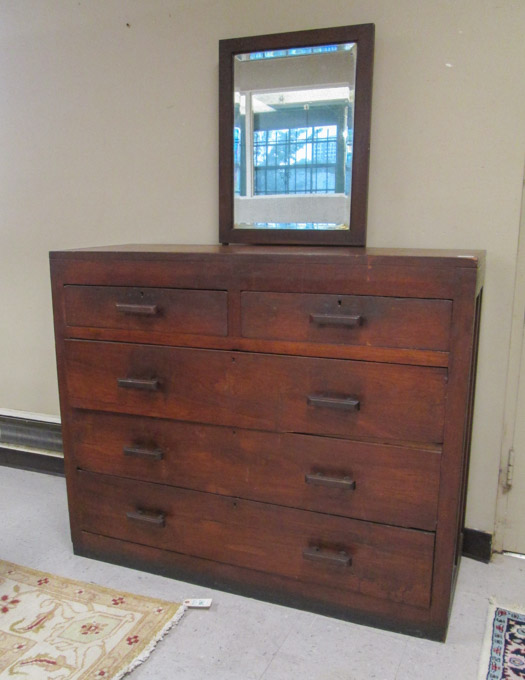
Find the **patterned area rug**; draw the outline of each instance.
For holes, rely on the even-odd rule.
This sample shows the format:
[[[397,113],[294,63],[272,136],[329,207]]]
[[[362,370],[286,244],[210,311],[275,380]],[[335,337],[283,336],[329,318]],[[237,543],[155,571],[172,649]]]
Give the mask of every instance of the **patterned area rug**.
[[[499,606],[491,602],[490,606],[484,645],[480,662],[479,680],[525,680],[525,612],[523,608]]]
[[[59,577],[0,560],[0,680],[23,680],[117,680],[145,660],[153,650],[155,645],[184,612],[182,605],[116,591],[106,588]]]

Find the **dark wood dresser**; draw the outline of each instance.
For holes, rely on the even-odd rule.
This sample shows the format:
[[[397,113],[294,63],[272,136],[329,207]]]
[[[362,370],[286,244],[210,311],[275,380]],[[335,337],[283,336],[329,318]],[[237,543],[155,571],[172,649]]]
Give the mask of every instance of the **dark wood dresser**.
[[[476,252],[249,246],[125,246],[50,253],[58,369],[72,538],[75,553],[145,569],[276,602],[435,639],[444,639],[461,548],[471,429],[484,254]]]

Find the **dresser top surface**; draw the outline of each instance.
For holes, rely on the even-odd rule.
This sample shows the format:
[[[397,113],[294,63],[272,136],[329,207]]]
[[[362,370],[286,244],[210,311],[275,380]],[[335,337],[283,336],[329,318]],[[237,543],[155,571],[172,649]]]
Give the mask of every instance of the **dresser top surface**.
[[[400,249],[392,248],[324,247],[283,246],[193,245],[137,244],[124,244],[50,252],[50,259],[95,260],[144,259],[155,260],[191,260],[221,257],[231,259],[281,262],[314,261],[318,263],[374,265],[396,265],[415,266],[479,268],[483,266],[485,258],[485,251],[479,250]]]

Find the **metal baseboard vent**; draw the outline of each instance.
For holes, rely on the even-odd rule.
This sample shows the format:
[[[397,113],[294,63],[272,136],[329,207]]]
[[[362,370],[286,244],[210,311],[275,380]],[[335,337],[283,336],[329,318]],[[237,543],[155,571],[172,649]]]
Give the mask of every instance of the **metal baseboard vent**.
[[[35,472],[41,472],[56,475],[64,475],[63,445],[62,441],[61,426],[59,422],[40,420],[34,417],[23,417],[0,414],[0,466],[17,468]]]
[[[10,449],[25,451],[33,453],[40,453],[44,455],[63,456],[63,448],[61,428],[60,423],[41,421],[27,418],[0,415],[0,447]]]

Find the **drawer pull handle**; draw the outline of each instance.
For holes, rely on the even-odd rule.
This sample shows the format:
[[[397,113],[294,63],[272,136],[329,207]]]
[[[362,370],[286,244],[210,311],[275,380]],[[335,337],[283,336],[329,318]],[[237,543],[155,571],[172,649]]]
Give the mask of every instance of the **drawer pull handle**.
[[[343,477],[333,477],[319,473],[305,474],[305,482],[308,484],[325,486],[337,488],[341,488],[347,490],[355,490],[356,486],[356,481],[347,476]]]
[[[159,449],[150,449],[142,447],[125,446],[123,448],[123,452],[125,456],[141,458],[152,460],[163,460],[163,452]]]
[[[354,397],[351,396],[339,397],[320,395],[314,395],[316,394],[307,396],[307,403],[312,406],[326,408],[336,409],[348,411],[358,411],[360,408],[360,401]]]
[[[338,552],[323,550],[319,547],[316,546],[303,549],[303,558],[308,560],[335,564],[347,567],[352,565],[352,558],[347,552],[342,550]]]
[[[118,378],[117,381],[118,386],[123,388],[130,389],[142,390],[147,391],[155,391],[159,389],[160,384],[157,378],[146,379],[132,378]]]
[[[161,512],[153,512],[137,509],[138,510],[126,512],[126,515],[129,520],[144,523],[152,526],[161,527],[161,528],[165,526],[165,514]]]
[[[158,314],[158,306],[155,304],[138,304],[118,303],[118,301],[115,305],[117,311],[126,314],[142,316],[154,316]]]
[[[323,325],[342,326],[352,328],[361,326],[363,322],[363,317],[359,315],[345,315],[323,314],[310,314],[310,321],[318,325]]]

